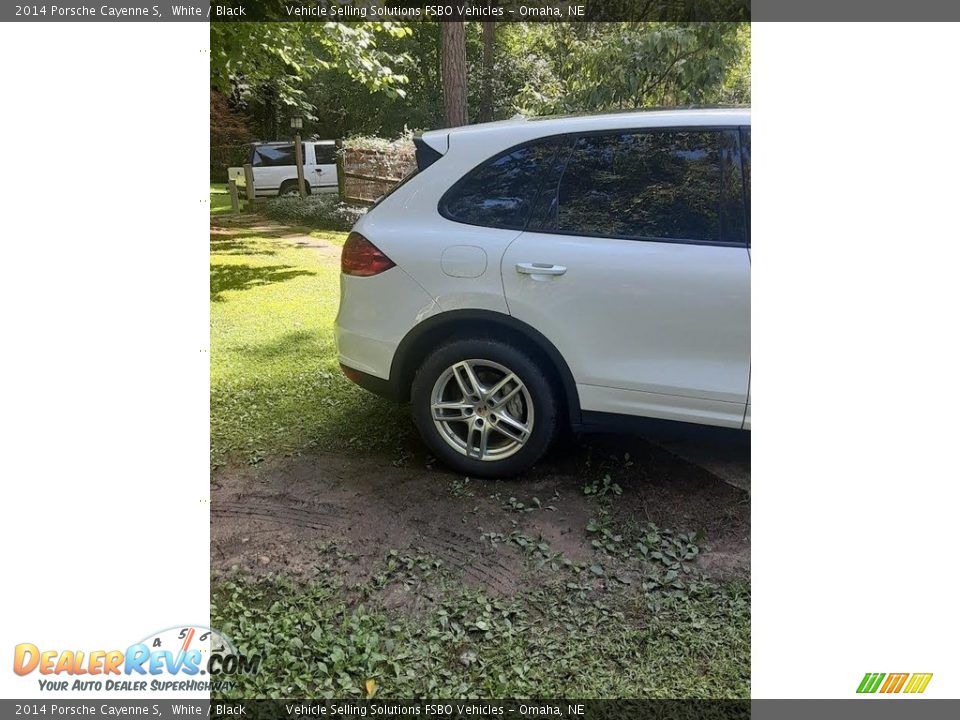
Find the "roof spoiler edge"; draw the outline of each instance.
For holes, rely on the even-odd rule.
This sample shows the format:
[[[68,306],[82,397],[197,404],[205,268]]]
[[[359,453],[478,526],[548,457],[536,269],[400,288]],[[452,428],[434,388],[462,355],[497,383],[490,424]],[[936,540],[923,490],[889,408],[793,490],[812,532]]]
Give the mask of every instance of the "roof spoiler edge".
[[[415,146],[417,167],[419,171],[423,171],[443,156],[447,152],[448,148],[449,137],[447,133],[442,133],[432,132],[414,136],[413,141]]]

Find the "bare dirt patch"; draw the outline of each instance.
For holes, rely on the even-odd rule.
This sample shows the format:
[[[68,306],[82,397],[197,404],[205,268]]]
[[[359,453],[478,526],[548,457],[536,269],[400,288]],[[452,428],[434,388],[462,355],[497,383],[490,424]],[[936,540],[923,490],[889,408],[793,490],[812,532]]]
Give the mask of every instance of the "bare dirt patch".
[[[523,480],[507,481],[469,480],[418,461],[398,468],[387,458],[321,454],[277,460],[254,466],[221,468],[212,477],[211,536],[212,567],[215,579],[235,573],[257,576],[276,574],[307,580],[329,571],[326,549],[334,545],[342,554],[340,570],[356,581],[368,580],[390,550],[412,550],[439,560],[469,585],[497,595],[510,595],[530,579],[531,567],[522,549],[502,539],[515,535],[547,543],[549,551],[586,564],[594,554],[586,524],[597,514],[597,499],[583,493],[583,485],[609,475],[623,490],[611,504],[613,520],[624,525],[651,522],[677,532],[698,531],[704,539],[699,564],[706,575],[720,581],[747,577],[749,570],[749,499],[746,493],[728,485],[706,471],[642,439],[617,436],[595,436],[582,441],[569,440]]]

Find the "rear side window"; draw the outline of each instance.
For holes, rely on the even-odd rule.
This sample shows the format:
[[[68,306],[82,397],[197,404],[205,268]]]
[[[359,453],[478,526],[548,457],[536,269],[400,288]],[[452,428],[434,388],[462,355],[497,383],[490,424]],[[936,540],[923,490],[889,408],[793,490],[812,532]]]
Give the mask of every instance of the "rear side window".
[[[525,225],[546,170],[551,165],[558,144],[557,140],[551,138],[518,147],[487,161],[469,173],[445,195],[440,204],[440,213],[449,219],[467,224],[509,229],[523,229]]]
[[[314,145],[316,157],[316,164],[320,165],[331,164],[335,164],[336,160],[335,151],[335,146],[331,145],[318,145]]]
[[[718,130],[670,130],[593,135],[578,138],[555,187],[550,186],[539,206],[548,207],[538,231],[629,239],[673,240],[712,243],[743,242],[745,232],[737,133]]]
[[[255,167],[262,167],[295,165],[294,148],[293,144],[287,145],[265,145],[255,146],[252,159],[252,165]]]

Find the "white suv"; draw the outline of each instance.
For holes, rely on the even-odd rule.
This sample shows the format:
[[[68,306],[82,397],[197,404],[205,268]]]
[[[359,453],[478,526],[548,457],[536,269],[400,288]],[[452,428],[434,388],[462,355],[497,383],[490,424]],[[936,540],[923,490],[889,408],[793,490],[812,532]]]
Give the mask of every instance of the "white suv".
[[[623,419],[646,417],[750,429],[750,112],[744,109],[667,111],[508,121],[429,132],[416,139],[418,170],[390,193],[354,226],[342,252],[341,303],[335,327],[340,363],[347,377],[365,388],[411,404],[414,419],[426,443],[445,463],[470,476],[514,476],[542,457],[563,423],[579,431],[623,425]]]
[[[260,198],[299,193],[299,188],[294,146],[292,142],[251,143],[248,159],[253,171],[255,197]],[[305,188],[307,193],[337,192],[336,146],[333,140],[321,141],[302,142]],[[246,183],[243,167],[230,167],[228,171],[228,178],[236,180],[239,187],[244,187]]]

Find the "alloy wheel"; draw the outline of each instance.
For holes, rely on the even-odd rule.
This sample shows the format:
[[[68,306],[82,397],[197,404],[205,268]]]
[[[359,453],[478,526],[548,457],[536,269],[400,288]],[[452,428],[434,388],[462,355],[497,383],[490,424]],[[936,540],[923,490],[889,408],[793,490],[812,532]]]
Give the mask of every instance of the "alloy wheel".
[[[488,360],[471,359],[458,362],[446,369],[438,378],[431,393],[431,416],[441,436],[447,444],[466,457],[486,461],[498,461],[509,457],[521,450],[530,437],[534,424],[534,409],[530,393],[519,377],[505,366]]]

